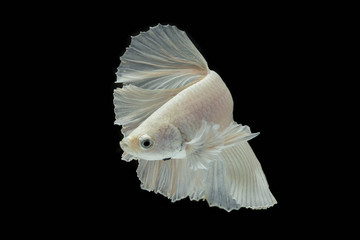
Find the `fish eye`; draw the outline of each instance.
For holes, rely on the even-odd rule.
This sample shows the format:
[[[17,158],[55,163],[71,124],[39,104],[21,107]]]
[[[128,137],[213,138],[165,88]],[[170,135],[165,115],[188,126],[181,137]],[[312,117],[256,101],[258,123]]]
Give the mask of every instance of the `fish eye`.
[[[146,150],[150,149],[153,145],[153,142],[151,138],[146,134],[144,135],[139,138],[139,142],[142,149]]]

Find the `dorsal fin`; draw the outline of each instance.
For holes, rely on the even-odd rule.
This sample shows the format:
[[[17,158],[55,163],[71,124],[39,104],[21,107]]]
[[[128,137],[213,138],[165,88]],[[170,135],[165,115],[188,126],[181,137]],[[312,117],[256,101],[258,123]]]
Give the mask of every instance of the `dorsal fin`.
[[[199,80],[206,76],[209,71],[206,61],[188,37],[184,31],[180,31],[176,26],[164,25],[151,26],[149,31],[140,33],[138,36],[132,37],[131,44],[121,58],[121,63],[117,72],[117,83],[131,84],[144,89],[154,89],[177,88],[185,85],[193,81]]]

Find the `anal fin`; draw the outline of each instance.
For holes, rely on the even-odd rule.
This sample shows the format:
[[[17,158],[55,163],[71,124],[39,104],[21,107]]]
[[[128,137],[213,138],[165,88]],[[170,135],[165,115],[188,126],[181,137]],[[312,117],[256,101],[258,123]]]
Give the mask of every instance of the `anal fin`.
[[[173,202],[184,198],[188,196],[193,200],[199,200],[203,198],[203,187],[206,174],[206,170],[200,170],[194,171],[188,168],[188,164],[186,159],[172,159],[167,161],[160,160],[156,161],[138,160],[139,164],[137,170],[137,175],[141,182],[141,188],[145,190],[152,191],[159,193],[169,198]]]

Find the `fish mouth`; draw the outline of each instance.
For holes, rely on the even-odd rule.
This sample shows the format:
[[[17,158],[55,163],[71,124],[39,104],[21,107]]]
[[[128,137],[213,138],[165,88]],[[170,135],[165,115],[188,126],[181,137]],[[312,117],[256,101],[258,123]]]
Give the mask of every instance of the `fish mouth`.
[[[132,148],[133,144],[133,138],[130,138],[130,139],[127,137],[123,139],[120,142],[120,146],[124,153],[130,154],[131,155],[131,159],[139,159],[137,155],[137,152],[132,150],[134,149]]]
[[[120,146],[123,151],[127,151],[126,150],[128,147],[127,141],[126,143],[123,139],[121,142],[120,140]]]
[[[130,139],[127,137],[126,137],[120,141],[120,146],[124,152],[128,152],[129,153],[133,152],[131,147],[133,144],[131,142],[132,138]]]

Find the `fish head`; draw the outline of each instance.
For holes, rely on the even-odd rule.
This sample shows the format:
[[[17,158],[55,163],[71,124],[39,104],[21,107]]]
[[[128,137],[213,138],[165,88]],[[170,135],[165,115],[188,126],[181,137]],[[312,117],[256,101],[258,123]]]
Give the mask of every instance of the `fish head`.
[[[124,152],[128,153],[132,155],[137,158],[145,160],[164,160],[172,158],[181,158],[184,151],[183,146],[184,140],[182,135],[178,128],[171,124],[158,124],[152,125],[144,124],[146,125],[141,125],[132,132],[119,143]]]

